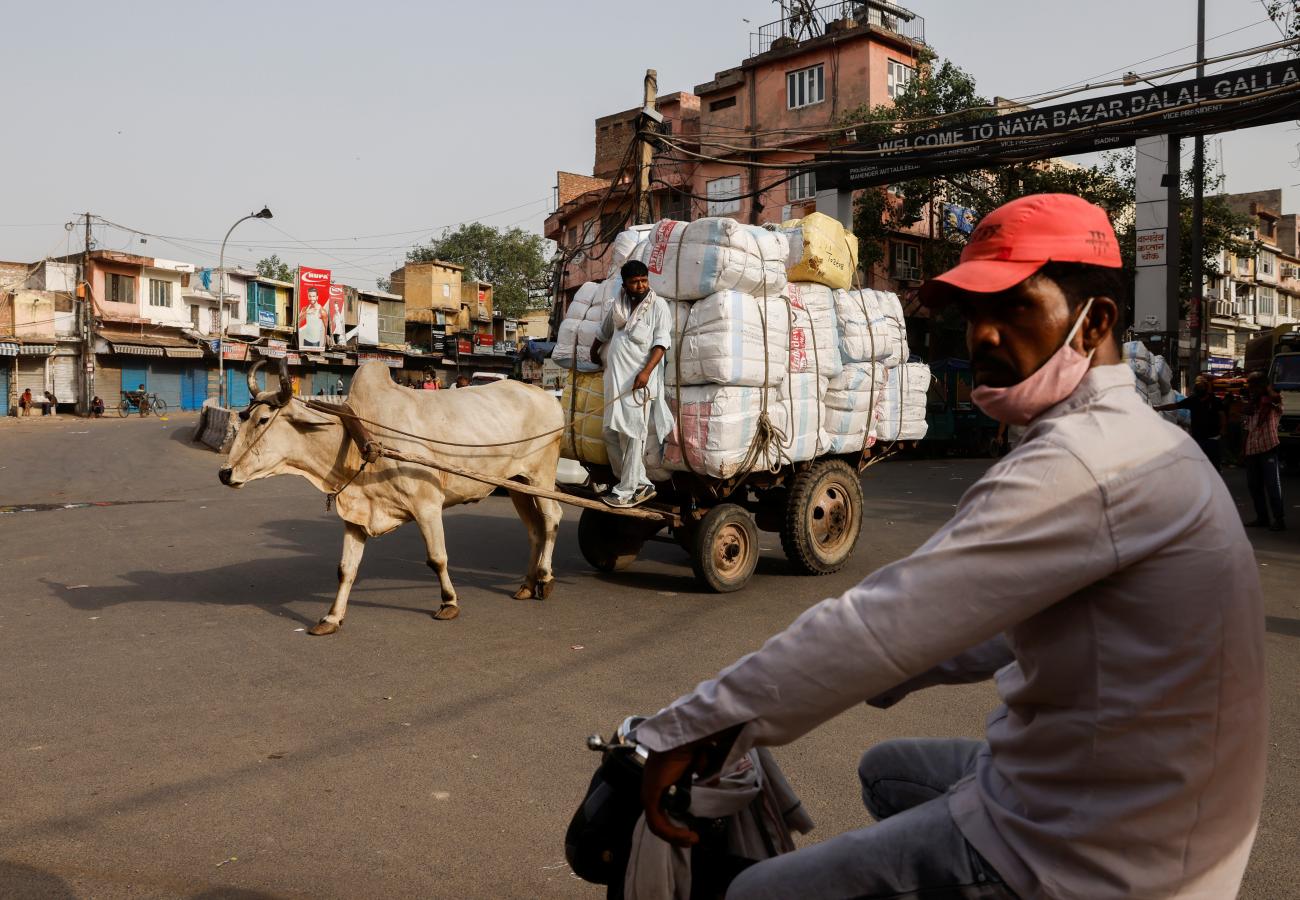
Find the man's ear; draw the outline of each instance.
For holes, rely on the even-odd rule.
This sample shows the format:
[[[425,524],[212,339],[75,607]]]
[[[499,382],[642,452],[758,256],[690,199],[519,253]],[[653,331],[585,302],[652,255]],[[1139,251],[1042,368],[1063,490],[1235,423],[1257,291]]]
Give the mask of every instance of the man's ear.
[[[1113,340],[1119,319],[1119,306],[1113,299],[1105,296],[1094,297],[1087,319],[1082,328],[1085,349],[1096,349],[1109,340]]]

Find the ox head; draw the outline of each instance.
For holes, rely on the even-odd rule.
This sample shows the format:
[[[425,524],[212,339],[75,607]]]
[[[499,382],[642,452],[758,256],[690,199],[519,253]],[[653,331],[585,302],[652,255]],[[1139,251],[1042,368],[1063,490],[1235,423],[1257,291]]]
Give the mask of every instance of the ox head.
[[[250,481],[288,472],[300,472],[309,461],[302,437],[304,431],[316,430],[329,424],[324,416],[292,402],[292,385],[285,362],[281,360],[277,390],[260,391],[255,376],[265,361],[258,361],[247,374],[251,403],[239,416],[241,423],[226,465],[218,472],[222,484],[237,488]]]

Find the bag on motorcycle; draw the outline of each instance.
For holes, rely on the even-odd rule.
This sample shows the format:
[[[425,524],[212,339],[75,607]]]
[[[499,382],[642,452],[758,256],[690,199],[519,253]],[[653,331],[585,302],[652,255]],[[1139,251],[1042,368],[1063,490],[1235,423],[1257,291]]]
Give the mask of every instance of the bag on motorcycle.
[[[633,760],[632,754],[606,752],[579,807],[572,818],[565,835],[565,856],[574,873],[584,880],[596,884],[616,884],[621,886],[630,854],[633,830],[644,809],[640,796],[643,769]]]

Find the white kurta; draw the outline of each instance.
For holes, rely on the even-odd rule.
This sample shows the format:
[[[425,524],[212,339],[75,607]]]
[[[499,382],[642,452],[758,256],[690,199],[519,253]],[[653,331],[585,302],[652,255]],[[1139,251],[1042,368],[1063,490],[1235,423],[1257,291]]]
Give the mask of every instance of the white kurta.
[[[604,411],[604,429],[631,437],[663,442],[672,430],[672,418],[664,397],[664,366],[662,362],[653,371],[645,392],[632,393],[633,382],[648,362],[652,349],[657,346],[667,351],[671,345],[672,315],[666,302],[651,291],[635,308],[624,290],[619,290],[605,311],[598,336],[604,346],[604,395],[608,404]]]
[[[862,700],[931,684],[994,677],[1004,704],[988,718],[987,741],[974,773],[951,789],[948,805],[962,833],[1021,897],[1105,900],[1138,897],[1217,899],[1236,896],[1261,812],[1267,746],[1262,593],[1253,551],[1223,481],[1190,438],[1143,405],[1126,365],[1094,367],[1073,394],[1030,424],[1021,443],[967,492],[950,522],[912,555],[872,573],[855,587],[806,611],[785,631],[637,728],[638,741],[660,752],[743,723],[733,755],[754,746],[787,743]]]

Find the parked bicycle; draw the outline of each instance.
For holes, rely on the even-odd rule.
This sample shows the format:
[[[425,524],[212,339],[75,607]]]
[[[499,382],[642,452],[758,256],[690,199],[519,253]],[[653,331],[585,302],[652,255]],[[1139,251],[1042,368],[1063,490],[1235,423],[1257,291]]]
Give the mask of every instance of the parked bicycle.
[[[163,417],[167,412],[167,404],[155,393],[149,393],[138,391],[121,391],[121,400],[117,409],[120,417],[125,417],[133,413],[137,413],[142,417],[152,414]]]

